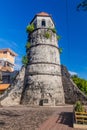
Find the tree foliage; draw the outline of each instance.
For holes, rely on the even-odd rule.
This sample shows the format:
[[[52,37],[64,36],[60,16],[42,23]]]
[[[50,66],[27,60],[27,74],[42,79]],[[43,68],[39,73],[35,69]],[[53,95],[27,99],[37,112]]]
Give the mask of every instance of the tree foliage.
[[[34,31],[34,28],[35,30],[34,24],[31,24],[27,26],[26,29],[27,33],[30,33]]]
[[[80,10],[87,11],[87,0],[84,0],[77,5],[77,10]]]
[[[57,40],[60,40],[61,38],[61,36],[59,35],[57,35]]]
[[[29,42],[27,42],[25,47],[29,49],[31,47],[31,43]]]
[[[53,33],[57,33],[56,28],[53,28],[51,29]]]
[[[48,39],[51,37],[51,34],[47,31],[44,36]]]
[[[26,67],[28,63],[28,59],[27,56],[23,56],[22,59],[22,64]]]
[[[60,55],[63,51],[63,50],[60,46],[59,51]]]
[[[72,79],[79,89],[87,95],[87,80],[80,78],[76,75],[75,75],[71,77]]]

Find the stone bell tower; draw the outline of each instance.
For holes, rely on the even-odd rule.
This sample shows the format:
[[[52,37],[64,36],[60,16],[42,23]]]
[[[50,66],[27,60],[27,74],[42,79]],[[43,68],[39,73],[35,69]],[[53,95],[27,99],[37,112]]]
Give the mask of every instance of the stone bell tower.
[[[21,102],[22,104],[37,105],[44,105],[55,106],[60,104],[64,104],[64,93],[62,84],[61,73],[60,60],[58,44],[56,32],[54,28],[55,28],[54,22],[49,14],[42,12],[37,14],[36,14],[30,24],[32,24],[34,25],[34,29],[28,36],[30,44],[30,48],[27,48],[27,54],[29,61],[26,71],[25,85],[22,96]]]

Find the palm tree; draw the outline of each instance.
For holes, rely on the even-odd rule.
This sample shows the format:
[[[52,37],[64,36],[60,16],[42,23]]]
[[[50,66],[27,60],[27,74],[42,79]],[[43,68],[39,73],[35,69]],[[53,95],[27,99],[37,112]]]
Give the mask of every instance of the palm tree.
[[[77,10],[80,10],[87,11],[87,0],[83,0],[82,2],[77,5]]]

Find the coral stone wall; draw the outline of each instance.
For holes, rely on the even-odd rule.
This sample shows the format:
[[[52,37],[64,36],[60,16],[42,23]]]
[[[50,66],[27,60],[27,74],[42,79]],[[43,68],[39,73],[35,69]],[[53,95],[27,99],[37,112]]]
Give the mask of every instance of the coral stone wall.
[[[29,60],[29,65],[27,66],[26,75],[26,82],[25,87],[26,85],[24,92],[23,91],[22,102],[23,104],[38,105],[54,105],[64,104],[64,95],[62,83],[61,76],[61,69],[60,64],[59,51],[58,47],[56,34],[52,32],[52,30],[45,29],[43,28],[44,29],[39,28],[41,29],[37,29],[32,33],[30,35],[30,41],[31,45],[30,49],[27,49],[27,53]],[[45,37],[46,32],[48,32],[50,35],[50,37],[48,38]]]
[[[41,28],[34,30],[34,32],[30,34],[32,35],[29,36],[30,38],[31,45],[44,44],[48,44],[58,47],[57,40],[56,33],[54,33],[50,30],[52,29]],[[47,39],[45,36],[45,33],[48,31],[50,33],[51,37]]]

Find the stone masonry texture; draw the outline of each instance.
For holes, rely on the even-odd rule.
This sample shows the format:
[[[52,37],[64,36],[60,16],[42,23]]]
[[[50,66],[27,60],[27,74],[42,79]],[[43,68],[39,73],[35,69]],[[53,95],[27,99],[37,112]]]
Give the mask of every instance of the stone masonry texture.
[[[13,83],[10,87],[10,88],[6,90],[4,94],[0,96],[0,104],[3,106],[10,106],[19,105],[21,101],[21,99],[21,97],[23,97],[23,92],[25,92],[22,90],[25,90],[24,83],[25,72],[25,68],[24,67],[20,70],[19,74],[17,74],[16,78]],[[87,96],[79,90],[79,88],[75,85],[71,79],[70,75],[66,67],[62,65],[61,67],[62,77],[62,82],[64,91],[65,103],[68,104],[75,104],[76,101],[80,100],[82,103],[87,105]],[[36,83],[35,83],[36,89],[35,91],[35,87],[33,91],[33,85],[30,86],[32,86],[33,94],[35,98],[35,96],[39,99],[40,97],[40,92],[38,91],[36,91],[40,85],[41,91],[44,91],[43,86],[44,84],[41,82],[39,82],[40,78],[41,77],[38,74],[36,78],[36,76],[30,77],[30,75],[28,81],[30,85],[33,81],[31,80],[35,80],[38,79]],[[52,91],[53,93],[52,89],[53,89],[52,86],[54,83],[56,85],[57,84],[59,84],[61,80],[60,78],[54,77],[54,78],[51,82],[50,78],[50,74],[48,80],[47,79],[48,75],[47,77],[42,76],[42,78],[45,82],[46,85],[49,81],[49,84],[51,84],[50,91],[51,94],[53,94]],[[29,98],[31,97],[27,96],[30,92],[30,94],[32,93],[28,90],[27,92],[26,90],[26,97],[24,97],[24,99],[22,99],[23,100],[26,100],[26,104],[28,104]],[[46,89],[46,90],[49,94],[49,89],[47,88]],[[54,93],[56,93],[56,89],[55,91]],[[37,102],[39,105],[39,101]],[[20,81],[17,80],[19,80],[19,79],[20,77]],[[55,94],[53,95],[57,96]],[[33,103],[35,103],[34,100]],[[61,85],[60,88],[61,90]],[[37,96],[38,94],[38,98]],[[56,80],[56,83],[55,83]],[[20,82],[20,85],[19,83]],[[31,101],[32,103],[32,100]]]
[[[65,102],[67,104],[75,104],[76,101],[80,101],[84,104],[87,105],[87,96],[81,91],[79,89],[74,83],[71,78],[69,73],[66,67],[62,65],[61,68],[62,76],[63,90],[64,88]]]
[[[31,34],[30,35],[30,39],[31,45],[30,49],[27,49],[27,53],[29,60],[29,65],[27,66],[26,77],[26,82],[25,86],[26,86],[23,92],[22,99],[21,103],[23,104],[38,105],[49,105],[53,106],[61,104],[64,104],[64,95],[62,83],[61,74],[60,60],[59,55],[59,51],[57,43],[57,38],[56,34],[51,31],[53,30],[48,30],[44,28],[39,28],[41,29],[37,29]],[[46,32],[50,32],[49,33],[51,37],[47,39],[45,36]],[[47,103],[44,103],[45,102]]]

